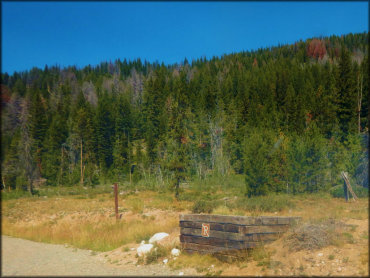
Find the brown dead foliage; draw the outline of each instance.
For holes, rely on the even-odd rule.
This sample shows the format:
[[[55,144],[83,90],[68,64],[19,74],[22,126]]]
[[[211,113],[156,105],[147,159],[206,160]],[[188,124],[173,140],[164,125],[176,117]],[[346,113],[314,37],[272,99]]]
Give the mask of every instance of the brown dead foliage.
[[[319,223],[305,223],[294,228],[291,233],[287,236],[285,240],[290,250],[290,251],[311,250],[315,250],[320,249],[327,246],[336,244],[342,240],[342,233],[348,229],[349,225],[344,224],[344,223],[331,218],[330,218]]]

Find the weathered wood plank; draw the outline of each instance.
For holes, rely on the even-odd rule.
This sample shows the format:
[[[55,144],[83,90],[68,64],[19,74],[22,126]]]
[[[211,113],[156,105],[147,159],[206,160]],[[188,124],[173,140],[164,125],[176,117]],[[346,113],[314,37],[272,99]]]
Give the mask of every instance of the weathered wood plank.
[[[282,224],[290,225],[292,221],[291,222],[291,218],[285,217],[280,217],[282,218],[278,218],[278,220],[277,224],[281,225]]]
[[[259,234],[252,234],[252,241],[255,242],[261,242],[272,241],[277,239],[282,235],[279,233],[264,233],[266,234],[261,233]]]
[[[187,228],[197,228],[201,229],[202,227],[202,223],[210,224],[210,229],[213,230],[219,231],[230,232],[239,233],[240,229],[240,225],[232,224],[217,223],[211,222],[205,222],[185,221],[180,221],[180,227]]]
[[[209,238],[204,237],[200,237],[188,235],[180,235],[180,242],[193,243],[206,245],[210,245],[228,248],[238,248],[236,249],[250,248],[249,245],[251,245],[250,243],[241,241],[238,241],[223,239],[209,237]]]
[[[228,223],[235,224],[250,225],[254,225],[255,221],[255,217],[237,216],[213,215],[190,214],[189,214],[180,214],[180,221],[194,221],[207,222]]]
[[[212,226],[209,232],[209,236],[212,237],[224,239],[234,240],[241,241],[253,241],[253,236],[251,235],[246,235],[238,233],[228,232],[219,231],[215,230],[212,230]],[[202,236],[201,232],[203,231],[201,229],[185,228],[180,228],[180,234],[187,235]]]
[[[239,228],[241,233],[243,234],[247,234],[266,233],[281,233],[285,232],[289,229],[289,225],[260,225],[258,226],[242,226]]]
[[[277,217],[261,217],[262,225],[276,225],[278,224],[278,220]]]
[[[257,246],[262,243],[267,243],[271,241],[272,240],[263,240],[262,242],[250,241],[240,241],[224,239],[207,237],[200,237],[188,235],[180,235],[180,242],[183,243],[193,243],[203,245],[209,245],[213,246],[224,247],[230,249],[242,249],[253,248]]]
[[[204,222],[180,221],[180,227],[187,228],[197,228],[202,229],[202,223],[210,224],[210,230],[213,231],[213,230],[226,232],[241,233],[247,234],[256,233],[278,233],[285,232],[289,228],[288,224],[268,225],[245,225],[229,224],[225,224],[209,222]],[[288,220],[283,220],[281,221],[287,223]]]
[[[220,224],[226,224],[249,225],[267,225],[286,224],[290,224],[294,221],[300,220],[300,217],[292,217],[270,216],[261,216],[257,217],[245,216],[236,216],[214,215],[190,214],[180,214],[180,222],[183,221],[209,222],[214,222]]]
[[[250,241],[248,242],[256,241],[275,240],[280,237],[280,233],[279,232],[271,233],[263,233],[243,234],[226,232],[211,230],[209,233],[210,237],[214,237],[216,238],[232,240],[241,241]],[[184,228],[180,228],[180,234],[185,235],[197,236],[201,237],[201,229]],[[264,228],[264,225],[259,227]]]

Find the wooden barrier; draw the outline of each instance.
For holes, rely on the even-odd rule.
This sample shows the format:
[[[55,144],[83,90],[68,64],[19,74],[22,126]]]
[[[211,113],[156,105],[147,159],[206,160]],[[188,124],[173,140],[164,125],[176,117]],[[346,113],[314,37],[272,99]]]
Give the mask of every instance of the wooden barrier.
[[[188,253],[217,254],[235,255],[240,251],[256,247],[262,243],[266,243],[276,240],[282,233],[287,231],[292,224],[300,220],[300,217],[288,217],[262,216],[258,217],[242,216],[210,215],[194,214],[188,214],[186,215],[180,215],[180,240],[183,250]]]

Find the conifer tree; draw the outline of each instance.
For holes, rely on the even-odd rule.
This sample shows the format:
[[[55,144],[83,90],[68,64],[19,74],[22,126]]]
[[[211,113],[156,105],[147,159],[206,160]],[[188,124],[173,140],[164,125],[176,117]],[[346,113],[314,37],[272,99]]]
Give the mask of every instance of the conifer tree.
[[[356,95],[354,83],[354,79],[352,75],[352,67],[350,57],[347,49],[343,45],[341,52],[339,63],[337,82],[339,107],[338,108],[338,117],[340,121],[340,127],[342,131],[345,135],[356,131]]]

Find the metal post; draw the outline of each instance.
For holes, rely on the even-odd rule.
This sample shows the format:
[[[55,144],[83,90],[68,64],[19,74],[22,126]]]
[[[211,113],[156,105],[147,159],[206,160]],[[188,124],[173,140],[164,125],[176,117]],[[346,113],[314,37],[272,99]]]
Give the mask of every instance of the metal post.
[[[115,204],[115,210],[116,220],[120,219],[119,218],[118,211],[118,186],[116,182],[114,185]]]

